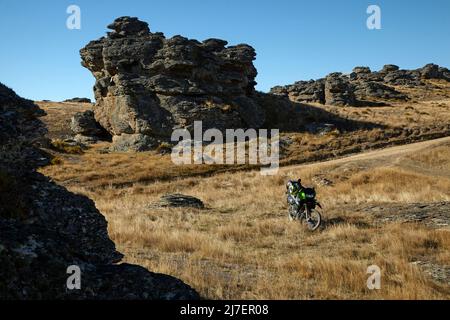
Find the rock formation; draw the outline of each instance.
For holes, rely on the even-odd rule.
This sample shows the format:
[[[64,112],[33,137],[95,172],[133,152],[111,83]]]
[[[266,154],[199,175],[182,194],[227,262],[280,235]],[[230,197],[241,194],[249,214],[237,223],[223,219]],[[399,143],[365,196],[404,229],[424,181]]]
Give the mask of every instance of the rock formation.
[[[161,33],[151,33],[148,24],[132,17],[121,17],[107,27],[112,30],[106,36],[91,42],[80,51],[83,66],[89,69],[97,80],[94,89],[96,100],[94,111],[95,119],[112,137],[114,151],[143,151],[157,148],[164,142],[169,142],[173,131],[180,128],[192,131],[194,121],[203,121],[203,130],[214,128],[221,130],[237,128],[277,128],[283,131],[290,131],[305,128],[307,120],[299,102],[355,106],[372,100],[407,99],[392,86],[402,80],[407,81],[416,81],[415,76],[400,70],[395,66],[389,65],[379,72],[372,72],[368,67],[358,67],[349,75],[334,73],[316,81],[301,81],[289,86],[273,88],[269,95],[255,91],[255,79],[257,72],[253,64],[256,54],[253,48],[244,44],[228,47],[226,41],[211,38],[202,42],[177,36],[168,39]],[[438,75],[444,75],[446,71],[438,67]],[[427,74],[436,75],[434,66]]]
[[[92,200],[83,196],[73,194],[35,171],[37,167],[48,162],[47,156],[36,147],[45,132],[45,128],[38,118],[43,112],[30,101],[20,98],[10,89],[0,84],[0,273],[0,300],[7,299],[197,299],[197,293],[181,281],[171,277],[152,273],[141,267],[127,264],[117,264],[122,257],[108,236],[106,219],[98,212]],[[77,265],[81,270],[81,289],[70,291],[67,287],[67,267]]]
[[[178,36],[167,38],[161,32],[151,33],[147,23],[131,17],[120,17],[107,27],[113,31],[98,40],[90,42],[86,47],[80,50],[83,65],[91,71],[97,81],[94,87],[96,102],[94,109],[95,119],[112,137],[114,151],[143,151],[157,148],[163,142],[169,142],[173,131],[181,128],[193,131],[194,121],[202,121],[204,130],[215,128],[221,130],[237,128],[275,128],[288,131],[305,126],[304,113],[298,111],[299,105],[289,104],[289,100],[295,103],[317,103],[341,106],[345,105],[352,106],[377,104],[379,100],[385,101],[408,99],[405,95],[396,90],[396,85],[422,85],[422,79],[431,78],[448,79],[448,70],[434,65],[428,65],[421,69],[411,71],[401,70],[395,65],[386,65],[380,72],[373,72],[367,67],[356,67],[350,75],[334,73],[315,81],[299,81],[292,85],[273,88],[270,94],[255,92],[255,79],[257,72],[253,64],[256,54],[253,48],[244,44],[228,47],[226,41],[211,38],[202,42]]]
[[[278,86],[271,89],[271,93],[276,95],[288,97],[293,101],[298,102],[311,102],[339,106],[347,105],[352,106],[367,105],[380,100],[386,101],[393,100],[406,100],[409,98],[395,89],[395,86],[404,86],[408,87],[425,86],[424,79],[438,79],[450,81],[450,71],[446,68],[440,67],[434,64],[428,64],[422,68],[415,70],[401,70],[397,65],[385,65],[379,72],[373,72],[367,67],[355,67],[351,73],[347,75],[340,73],[333,73],[329,75],[324,79],[297,82],[292,85],[282,86]]]
[[[88,111],[76,113],[71,120],[71,129],[74,133],[89,136],[94,136],[100,134],[102,130],[98,126],[95,120],[93,111],[87,110]]]
[[[65,100],[64,102],[75,103],[92,103],[92,101],[88,98],[83,98],[75,97],[77,98],[73,98]]]
[[[160,200],[151,206],[156,207],[162,207],[160,208],[171,207],[175,208],[178,207],[190,207],[194,208],[203,209],[205,206],[203,202],[199,199],[194,197],[181,194],[167,194],[163,196],[162,196]]]
[[[221,130],[228,128],[260,128],[265,121],[264,109],[253,100],[256,72],[253,64],[256,54],[253,48],[244,44],[227,47],[227,42],[219,39],[209,39],[201,42],[176,35],[168,40],[162,33],[151,33],[147,23],[131,17],[121,17],[107,27],[113,30],[105,37],[91,42],[80,51],[83,65],[91,71],[96,79],[94,91],[96,99],[95,118],[112,136],[116,149],[135,149],[142,150],[154,148],[162,141],[169,141],[174,129],[180,128],[193,129],[194,121],[203,121],[203,129],[214,128]]]

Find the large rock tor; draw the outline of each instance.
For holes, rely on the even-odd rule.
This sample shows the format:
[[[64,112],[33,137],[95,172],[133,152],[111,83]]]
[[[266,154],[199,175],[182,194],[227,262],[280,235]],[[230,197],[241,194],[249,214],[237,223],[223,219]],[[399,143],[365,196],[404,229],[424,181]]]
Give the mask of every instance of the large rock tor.
[[[202,42],[177,36],[168,39],[161,33],[151,33],[147,23],[131,17],[120,17],[107,28],[114,30],[105,37],[91,42],[80,51],[83,65],[91,71],[96,79],[94,90],[96,99],[95,118],[110,134],[116,137],[115,141],[123,141],[120,136],[127,135],[126,141],[143,141],[142,135],[149,136],[160,141],[169,141],[174,129],[182,128],[193,129],[193,121],[203,121],[203,129],[215,128],[222,130],[229,128],[260,128],[266,120],[264,110],[253,100],[255,80],[257,72],[253,64],[256,54],[251,46],[243,44],[227,47],[227,42],[219,39],[209,39]],[[134,143],[129,143],[131,150]],[[135,139],[128,135],[136,135]]]

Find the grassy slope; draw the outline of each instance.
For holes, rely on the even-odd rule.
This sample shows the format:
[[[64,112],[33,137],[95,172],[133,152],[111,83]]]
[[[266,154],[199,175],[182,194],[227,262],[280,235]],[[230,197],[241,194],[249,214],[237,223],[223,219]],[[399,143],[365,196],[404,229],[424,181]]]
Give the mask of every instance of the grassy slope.
[[[208,298],[245,299],[351,298],[449,299],[450,232],[447,227],[417,223],[402,223],[379,219],[392,210],[399,216],[408,216],[417,203],[442,204],[448,218],[450,195],[450,146],[448,142],[440,142],[421,148],[404,147],[402,152],[387,152],[381,156],[354,157],[326,163],[283,168],[276,177],[263,177],[256,171],[236,171],[232,168],[201,166],[173,167],[169,157],[151,153],[133,154],[122,153],[104,154],[98,152],[104,145],[95,146],[82,155],[59,155],[63,160],[62,164],[45,168],[41,170],[73,191],[88,194],[108,219],[110,234],[128,261],[146,266],[153,271],[171,274],[185,280]],[[419,139],[422,133],[434,130],[444,136],[450,122],[450,103],[446,89],[431,96],[418,92],[414,93],[420,101],[379,108],[324,108],[356,120],[368,120],[385,125],[390,129],[403,128],[411,130],[403,136],[385,137],[385,130],[360,130],[345,134],[321,136],[293,133],[295,143],[286,150],[285,164],[320,158],[331,149],[331,156],[356,145],[368,148],[400,138],[398,142]],[[288,178],[302,176],[307,185],[325,178],[333,182],[332,186],[318,186],[318,194],[325,207],[326,225],[319,233],[309,233],[298,223],[287,223],[284,184]],[[187,209],[155,209],[150,204],[167,192],[179,192],[199,197],[207,204],[207,210]],[[370,292],[366,286],[366,268],[374,263],[382,268],[382,290]],[[56,122],[54,116],[65,118],[64,112],[53,112],[45,119],[51,127]],[[436,274],[444,274],[438,282]],[[424,267],[415,261],[427,262]]]

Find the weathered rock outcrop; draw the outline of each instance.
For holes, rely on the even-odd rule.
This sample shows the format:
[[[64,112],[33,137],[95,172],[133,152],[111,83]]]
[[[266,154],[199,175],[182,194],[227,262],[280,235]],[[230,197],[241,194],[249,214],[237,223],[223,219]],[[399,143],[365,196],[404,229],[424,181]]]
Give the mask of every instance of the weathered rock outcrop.
[[[219,39],[209,39],[202,42],[177,36],[168,39],[161,33],[151,33],[147,24],[135,18],[121,17],[107,28],[114,30],[105,37],[91,42],[81,50],[82,64],[92,72],[96,79],[95,89],[96,104],[95,109],[95,118],[114,138],[114,143],[120,149],[132,148],[136,146],[140,149],[151,148],[159,142],[169,140],[174,129],[180,128],[193,129],[194,121],[203,121],[203,129],[216,128],[220,130],[231,128],[261,127],[265,121],[265,111],[253,100],[255,80],[257,72],[253,64],[256,54],[253,48],[244,44],[227,47],[227,42]]]
[[[65,100],[64,102],[73,103],[92,103],[91,99],[87,98],[83,98],[75,97],[77,98],[73,98]]]
[[[417,87],[426,85],[423,80],[430,79],[438,79],[450,81],[450,73],[448,69],[434,64],[429,64],[416,70],[401,70],[397,65],[385,65],[379,72],[373,72],[367,67],[355,67],[351,73],[347,75],[340,73],[333,73],[329,75],[324,79],[297,82],[292,85],[282,86],[278,86],[271,89],[272,94],[288,97],[293,101],[298,102],[312,102],[331,105],[341,106],[346,105],[353,106],[366,105],[372,102],[395,100],[406,100],[409,98],[395,89],[395,86]]]
[[[30,101],[20,98],[11,90],[0,84],[0,278],[0,300],[5,299],[194,299],[199,297],[191,288],[180,281],[171,277],[152,273],[141,267],[127,264],[117,264],[122,257],[108,236],[106,219],[98,212],[92,200],[83,196],[74,194],[54,183],[46,177],[36,172],[36,168],[49,160],[35,145],[46,131],[38,117],[43,112]],[[81,290],[67,290],[67,267],[77,265],[81,270]]]
[[[203,209],[205,206],[203,202],[199,199],[194,197],[181,194],[167,194],[163,196],[162,196],[160,200],[152,205],[155,207],[163,207],[161,208],[170,207],[190,207],[194,208]]]

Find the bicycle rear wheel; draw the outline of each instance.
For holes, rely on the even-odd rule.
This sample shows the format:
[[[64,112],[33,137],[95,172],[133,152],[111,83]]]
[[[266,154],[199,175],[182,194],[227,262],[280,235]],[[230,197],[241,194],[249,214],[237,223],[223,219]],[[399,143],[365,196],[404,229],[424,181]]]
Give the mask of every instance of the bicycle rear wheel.
[[[321,213],[316,209],[308,209],[308,215],[309,219],[306,222],[307,226],[309,230],[313,231],[317,230],[320,226],[322,221]]]

